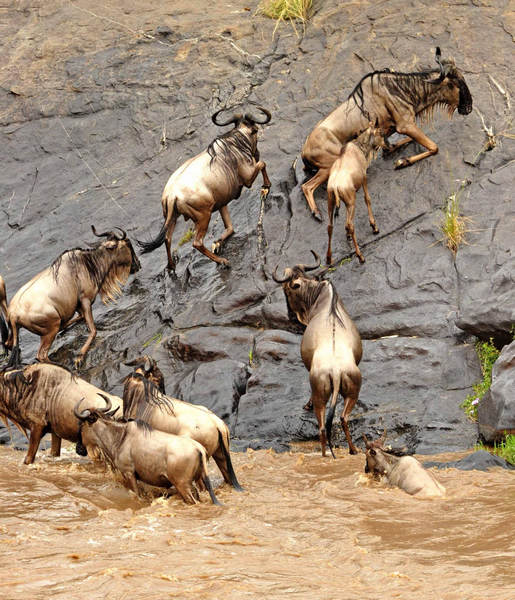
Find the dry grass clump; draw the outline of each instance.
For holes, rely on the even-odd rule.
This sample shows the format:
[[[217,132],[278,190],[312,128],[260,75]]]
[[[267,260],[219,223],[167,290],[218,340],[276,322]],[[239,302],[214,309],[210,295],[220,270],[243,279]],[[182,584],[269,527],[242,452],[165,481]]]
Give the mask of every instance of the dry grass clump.
[[[462,184],[459,189],[448,197],[445,205],[443,209],[444,214],[440,224],[440,229],[445,237],[441,240],[455,255],[461,244],[465,242],[465,237],[468,230],[467,222],[471,220],[460,214],[460,196],[465,184]]]
[[[289,21],[300,20],[304,24],[309,18],[311,13],[313,1],[311,0],[262,0],[257,11],[268,17],[279,21],[286,20],[291,20]]]

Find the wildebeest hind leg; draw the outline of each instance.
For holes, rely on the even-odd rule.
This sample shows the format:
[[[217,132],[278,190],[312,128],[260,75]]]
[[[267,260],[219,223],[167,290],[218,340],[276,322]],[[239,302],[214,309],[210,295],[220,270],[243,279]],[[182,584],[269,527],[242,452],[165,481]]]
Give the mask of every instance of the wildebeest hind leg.
[[[203,241],[210,221],[211,214],[210,212],[206,214],[198,214],[198,220],[194,221],[196,222],[195,235],[193,243],[193,247],[206,256],[215,262],[223,265],[227,265],[230,263],[227,259],[216,256],[214,253],[209,251],[204,245]]]
[[[213,243],[212,250],[213,252],[218,253],[220,250],[224,241],[234,233],[234,229],[227,206],[224,206],[220,208],[219,212],[222,218],[225,228],[225,229],[220,238]]]
[[[344,408],[341,417],[341,422],[349,447],[349,454],[357,454],[358,451],[352,441],[348,425],[348,419],[351,412],[358,398],[347,394],[345,398]]]
[[[307,182],[303,183],[301,187],[313,216],[321,222],[322,218],[314,199],[314,193],[317,188],[328,179],[330,171],[328,168],[320,168],[316,174],[310,179]]]
[[[56,336],[59,331],[60,325],[60,321],[56,321],[50,324],[48,328],[46,333],[41,337],[41,341],[40,346],[37,353],[37,360],[41,362],[50,362],[48,358],[48,353],[53,342]]]
[[[174,212],[173,213],[165,235],[165,246],[168,260],[167,267],[170,270],[174,270],[176,265],[176,261],[172,254],[171,249],[171,242],[177,219],[177,214],[174,207]]]

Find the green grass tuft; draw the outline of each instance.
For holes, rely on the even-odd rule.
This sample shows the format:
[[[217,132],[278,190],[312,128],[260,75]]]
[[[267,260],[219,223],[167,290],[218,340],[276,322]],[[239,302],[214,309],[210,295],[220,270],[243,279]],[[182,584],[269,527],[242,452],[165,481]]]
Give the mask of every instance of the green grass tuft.
[[[485,450],[492,453],[497,455],[504,459],[511,464],[515,465],[515,435],[508,434],[505,439],[500,441],[499,443],[495,442],[493,447],[480,443],[475,445],[475,450]]]
[[[477,422],[477,409],[479,403],[487,391],[490,389],[492,368],[499,355],[499,351],[494,345],[491,337],[489,342],[482,342],[478,341],[476,344],[476,349],[480,363],[483,379],[479,382],[473,385],[473,393],[469,394],[461,405],[468,417]]]
[[[154,343],[158,344],[161,342],[162,338],[162,333],[160,331],[153,335],[153,336],[143,343],[142,347],[143,349],[147,348],[150,344]]]
[[[194,229],[190,228],[183,234],[183,235],[179,241],[178,243],[178,247],[180,247],[192,239],[194,235]]]

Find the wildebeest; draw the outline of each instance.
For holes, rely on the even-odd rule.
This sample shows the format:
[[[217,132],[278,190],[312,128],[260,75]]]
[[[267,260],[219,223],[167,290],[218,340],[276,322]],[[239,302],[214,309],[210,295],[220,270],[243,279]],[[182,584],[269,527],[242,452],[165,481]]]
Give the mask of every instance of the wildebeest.
[[[107,397],[104,409],[88,409],[80,410],[81,400],[74,406],[74,414],[80,422],[80,441],[77,445],[77,452],[83,455],[87,453],[101,456],[113,469],[120,473],[124,482],[139,496],[137,479],[154,486],[169,488],[173,484],[184,501],[190,504],[195,504],[199,496],[192,484],[194,483],[207,489],[214,504],[219,504],[210,482],[207,472],[207,454],[203,446],[192,439],[155,430],[147,423],[139,420],[126,422],[114,421],[108,414],[111,409],[111,403]]]
[[[137,357],[130,361],[124,363],[125,365],[134,367],[133,373],[141,375],[151,381],[159,390],[162,394],[166,394],[165,387],[164,377],[155,360],[150,355],[144,355]]]
[[[138,242],[144,253],[151,252],[165,243],[168,259],[168,269],[175,269],[175,261],[171,251],[171,240],[178,216],[182,214],[186,221],[191,219],[195,225],[195,232],[193,247],[212,260],[220,264],[229,265],[228,260],[218,256],[204,247],[204,238],[213,212],[219,211],[226,229],[213,245],[213,250],[219,250],[226,239],[234,233],[233,227],[227,206],[230,201],[240,197],[243,186],[250,188],[260,171],[263,178],[262,195],[266,196],[271,185],[266,170],[266,164],[259,160],[259,153],[257,147],[258,125],[267,124],[271,118],[270,112],[262,107],[257,107],[266,116],[261,120],[249,113],[235,114],[229,119],[223,122],[218,122],[218,116],[224,109],[218,111],[211,117],[216,126],[234,125],[233,129],[214,139],[205,151],[188,160],[171,175],[163,191],[161,202],[165,221],[157,237],[149,242]]]
[[[301,357],[309,373],[311,397],[306,409],[312,405],[318,421],[320,440],[324,457],[327,442],[334,457],[331,441],[332,422],[339,392],[344,397],[344,405],[341,420],[351,454],[355,454],[357,450],[352,441],[348,426],[348,418],[358,398],[361,385],[361,375],[358,365],[362,356],[362,346],[359,332],[345,309],[332,283],[306,274],[307,271],[314,270],[320,266],[320,259],[316,253],[312,251],[318,263],[313,266],[299,265],[285,269],[283,277],[279,279],[274,271],[273,278],[278,283],[282,283],[286,299],[290,319],[299,321],[305,328],[301,344]],[[326,405],[329,396],[331,401],[324,426]]]
[[[98,293],[106,304],[116,298],[130,273],[136,273],[140,268],[140,263],[125,232],[121,230],[119,236],[114,230],[98,234],[92,225],[93,233],[98,237],[107,238],[92,245],[90,249],[75,248],[64,252],[54,261],[52,265],[41,272],[20,288],[11,300],[7,309],[7,318],[9,326],[9,336],[7,340],[3,339],[5,345],[12,350],[10,366],[19,366],[20,357],[18,336],[20,326],[42,337],[36,360],[47,363],[49,350],[58,332],[70,326],[81,319],[85,320],[90,333],[76,360],[76,364],[81,363],[96,335],[96,328],[93,320],[92,306]]]
[[[124,418],[129,419],[137,419],[145,421],[155,429],[174,434],[190,437],[203,445],[207,452],[208,458],[212,456],[221,472],[225,481],[229,483],[238,491],[242,490],[233,468],[230,453],[230,436],[229,429],[222,419],[205,407],[188,403],[175,398],[171,398],[162,393],[155,384],[156,376],[154,371],[157,367],[156,363],[147,359],[143,366],[137,365],[132,373],[125,378],[123,395],[124,403]]]
[[[385,476],[387,481],[390,485],[398,487],[409,494],[421,497],[439,497],[445,494],[445,487],[437,481],[433,474],[425,469],[413,456],[396,456],[386,451],[383,447],[386,436],[385,433],[381,439],[371,442],[363,435],[366,446],[366,472]]]
[[[94,235],[107,239],[92,244],[90,249],[76,248],[64,252],[48,267],[39,273],[17,291],[9,304],[7,311],[7,318],[9,325],[9,338],[3,342],[12,350],[10,366],[18,366],[20,358],[18,337],[20,326],[42,337],[36,360],[47,362],[50,348],[58,332],[84,319],[89,330],[89,336],[82,347],[76,360],[76,364],[80,363],[86,354],[97,333],[91,308],[98,293],[105,305],[115,299],[121,292],[121,287],[127,280],[130,273],[136,273],[140,268],[140,263],[125,232],[120,229],[121,235],[113,231],[98,234],[92,225]]]
[[[51,363],[35,363],[18,370],[0,370],[0,415],[4,420],[9,419],[29,438],[29,445],[24,464],[33,463],[41,438],[47,433],[52,433],[51,456],[60,456],[61,440],[77,441],[79,423],[74,414],[74,406],[79,400],[84,399],[84,406],[92,408],[106,404],[98,394],[102,393],[109,397],[113,407],[119,409],[117,416],[121,417],[123,412],[122,400],[118,397],[104,392],[61,366]]]
[[[346,225],[347,237],[352,239],[358,259],[363,263],[365,260],[359,248],[355,233],[354,220],[356,197],[356,192],[363,186],[364,197],[367,207],[370,224],[374,233],[379,233],[372,211],[370,197],[368,191],[366,172],[369,165],[378,149],[384,146],[384,139],[380,129],[371,125],[353,141],[346,144],[341,155],[332,165],[327,185],[329,223],[328,228],[328,245],[326,257],[326,264],[330,265],[332,261],[331,243],[333,230],[334,211],[339,209],[342,198],[346,207]]]
[[[395,132],[408,136],[390,148],[390,152],[396,150],[412,140],[425,147],[427,151],[396,161],[395,169],[411,165],[438,152],[438,147],[416,124],[417,119],[427,119],[432,117],[435,107],[446,107],[450,117],[457,108],[459,114],[468,115],[472,109],[472,97],[462,74],[457,68],[453,60],[442,60],[440,49],[436,48],[437,69],[408,73],[393,72],[388,70],[371,72],[364,76],[351,93],[347,100],[316,125],[305,141],[301,155],[307,170],[317,170],[316,174],[301,186],[313,215],[321,221],[321,216],[314,199],[314,193],[317,187],[327,180],[332,164],[341,154],[346,143],[367,128],[369,121],[376,122],[386,133],[386,138]]]

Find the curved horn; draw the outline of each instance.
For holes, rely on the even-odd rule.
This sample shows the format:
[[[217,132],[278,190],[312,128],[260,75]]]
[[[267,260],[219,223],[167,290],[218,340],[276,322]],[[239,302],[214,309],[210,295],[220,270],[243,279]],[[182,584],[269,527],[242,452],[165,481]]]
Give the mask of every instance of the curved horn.
[[[256,108],[262,112],[265,116],[264,120],[259,120],[255,117],[252,114],[248,113],[245,114],[245,118],[257,124],[263,125],[269,123],[272,117],[271,112],[260,106],[256,106]]]
[[[80,405],[85,398],[83,397],[78,401],[74,407],[74,413],[76,417],[80,420],[84,420],[88,418],[89,417],[91,413],[89,409],[86,409],[80,412],[78,410]]]
[[[94,225],[91,225],[91,228],[95,236],[100,237],[107,237],[111,235],[113,233],[111,232],[97,233],[97,232]]]
[[[118,237],[119,241],[123,241],[123,240],[127,239],[127,234],[123,229],[119,227],[116,227],[114,228],[121,232],[121,236],[119,239]]]
[[[144,365],[144,369],[145,373],[148,373],[152,371],[153,366],[150,358],[147,355]]]
[[[277,272],[277,267],[278,269],[277,265],[272,275],[273,280],[277,283],[281,284],[286,282],[292,278],[293,272],[291,268],[287,268],[283,271],[285,276],[283,279],[279,279],[276,274]]]
[[[221,122],[217,121],[217,116],[221,113],[228,109],[223,108],[213,114],[211,118],[213,123],[218,126],[225,126],[238,121],[242,118],[242,114],[233,114],[233,116],[228,120],[224,122]]]
[[[363,432],[362,436],[365,443],[367,449],[369,449],[371,446],[371,444],[367,438],[367,437]]]
[[[97,409],[99,412],[106,413],[111,409],[112,405],[111,399],[101,393],[98,393],[98,395],[102,397],[106,403],[106,407],[101,409]]]
[[[384,430],[384,431],[380,439],[381,445],[384,445],[385,442],[387,437],[387,431],[385,427]]]
[[[309,266],[301,264],[297,266],[300,268],[305,272],[314,270],[320,267],[321,263],[321,259],[319,255],[313,250],[311,250],[311,252],[317,262],[318,263],[314,266]]]

